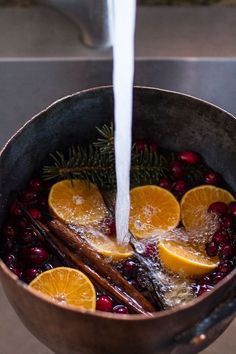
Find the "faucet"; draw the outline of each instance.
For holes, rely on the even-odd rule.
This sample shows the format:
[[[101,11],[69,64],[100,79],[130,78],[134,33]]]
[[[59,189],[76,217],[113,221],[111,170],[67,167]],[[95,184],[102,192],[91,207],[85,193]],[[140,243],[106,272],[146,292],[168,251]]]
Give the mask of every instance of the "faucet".
[[[68,17],[79,27],[81,35],[81,39],[84,44],[90,47],[99,48],[107,48],[112,46],[112,35],[111,31],[112,11],[112,0],[36,0],[40,4],[47,5],[57,9]]]

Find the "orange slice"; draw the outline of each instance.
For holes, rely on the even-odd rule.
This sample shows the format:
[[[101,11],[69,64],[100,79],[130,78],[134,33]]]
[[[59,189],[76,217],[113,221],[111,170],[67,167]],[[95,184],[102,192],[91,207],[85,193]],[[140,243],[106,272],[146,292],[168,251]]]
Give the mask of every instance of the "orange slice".
[[[207,212],[209,206],[213,203],[219,201],[224,202],[228,204],[235,199],[228,191],[214,186],[208,185],[202,185],[192,189],[185,193],[182,199],[180,204],[181,208],[181,216],[182,222],[186,229],[187,230],[196,230],[201,228],[206,222],[208,213]]]
[[[157,230],[165,231],[173,229],[178,225],[180,218],[180,206],[174,195],[165,189],[154,185],[147,185],[144,186],[133,188],[130,193],[131,200],[131,204],[129,226],[131,232],[138,238],[145,238],[156,234]]]
[[[89,244],[100,254],[106,257],[109,257],[114,260],[118,261],[129,257],[132,256],[133,252],[132,247],[128,244],[120,244],[116,242],[116,239],[114,235],[114,237],[110,237],[96,230],[89,228],[84,234],[84,235]]]
[[[218,264],[218,259],[209,259],[204,253],[200,252],[192,247],[188,245],[181,243],[173,241],[160,241],[159,246],[159,252],[161,263],[168,269],[183,276],[188,277],[197,277],[201,276],[210,272],[216,268]]]
[[[93,285],[86,275],[79,271],[75,269],[66,267],[59,267],[47,271],[42,273],[31,282],[29,286],[45,295],[55,303],[67,306],[73,306],[81,308],[88,310],[95,310],[96,306],[96,293],[95,289]]]
[[[64,222],[69,224],[80,225],[85,225],[99,222],[105,217],[107,210],[101,194],[98,189],[96,185],[91,183],[76,179],[71,180],[64,180],[57,183],[52,186],[49,195],[48,203],[51,211],[54,215]]]

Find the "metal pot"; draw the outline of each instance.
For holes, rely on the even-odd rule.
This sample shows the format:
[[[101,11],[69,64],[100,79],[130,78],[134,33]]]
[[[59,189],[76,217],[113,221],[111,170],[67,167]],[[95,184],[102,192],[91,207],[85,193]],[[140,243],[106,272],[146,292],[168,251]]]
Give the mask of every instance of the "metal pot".
[[[227,326],[233,320],[236,304],[235,296],[236,280],[236,271],[231,272],[213,291],[185,305],[157,313],[151,318],[146,318],[141,315],[121,315],[67,309],[51,303],[30,290],[10,272],[4,264],[0,261],[0,275],[7,297],[24,324],[35,336],[56,353],[67,354],[79,353],[84,354],[126,354],[196,353],[211,343]],[[192,97],[173,92],[149,88],[136,87],[134,91],[134,116],[133,133],[135,138],[157,143],[163,147],[175,150],[188,149],[198,151],[212,168],[221,173],[232,189],[236,192],[236,119],[226,112],[210,104]],[[0,201],[0,221],[3,222],[9,193],[13,190],[20,190],[31,176],[32,172],[41,166],[50,152],[75,144],[86,144],[94,139],[96,133],[95,127],[110,122],[113,116],[113,96],[111,87],[102,87],[76,93],[58,101],[28,122],[8,143],[3,150],[0,157],[1,170]]]

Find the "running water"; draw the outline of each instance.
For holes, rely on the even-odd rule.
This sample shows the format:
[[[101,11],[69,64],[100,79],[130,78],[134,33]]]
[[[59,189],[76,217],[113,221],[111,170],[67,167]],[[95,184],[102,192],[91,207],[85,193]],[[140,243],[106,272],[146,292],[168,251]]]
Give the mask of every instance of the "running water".
[[[116,208],[116,221],[117,241],[122,244],[127,240],[129,220],[130,202],[129,192],[130,190],[130,171],[132,135],[132,113],[133,91],[134,61],[134,38],[135,26],[136,0],[114,0],[114,13],[113,52],[113,85],[115,105],[115,154],[116,176],[117,185]]]

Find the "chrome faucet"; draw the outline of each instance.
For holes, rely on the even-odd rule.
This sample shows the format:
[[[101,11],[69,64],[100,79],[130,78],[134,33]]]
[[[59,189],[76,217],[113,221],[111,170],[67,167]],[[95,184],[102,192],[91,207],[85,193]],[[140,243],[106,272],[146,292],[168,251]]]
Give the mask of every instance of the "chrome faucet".
[[[106,48],[112,46],[112,39],[111,26],[110,26],[112,19],[112,4],[113,0],[37,0],[38,3],[50,6],[58,10],[63,13],[68,17],[79,27],[81,35],[81,39],[84,44],[91,47],[100,48]]]

